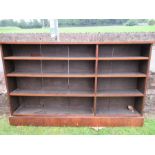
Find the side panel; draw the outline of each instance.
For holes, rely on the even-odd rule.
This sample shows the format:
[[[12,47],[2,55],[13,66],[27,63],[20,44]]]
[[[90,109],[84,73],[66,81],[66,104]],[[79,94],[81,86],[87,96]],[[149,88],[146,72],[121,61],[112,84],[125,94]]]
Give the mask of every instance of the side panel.
[[[16,89],[16,79],[14,78],[11,79],[6,77],[6,75],[9,71],[13,69],[13,64],[10,63],[5,61],[4,58],[4,56],[8,54],[6,47],[7,46],[3,47],[1,44],[0,46],[0,51],[2,59],[3,66],[4,70],[5,83],[6,83],[7,92],[9,103],[10,110],[10,114],[12,115],[14,110],[19,106],[18,101],[19,100],[17,100],[12,97],[10,97],[9,92],[13,90],[15,87]]]

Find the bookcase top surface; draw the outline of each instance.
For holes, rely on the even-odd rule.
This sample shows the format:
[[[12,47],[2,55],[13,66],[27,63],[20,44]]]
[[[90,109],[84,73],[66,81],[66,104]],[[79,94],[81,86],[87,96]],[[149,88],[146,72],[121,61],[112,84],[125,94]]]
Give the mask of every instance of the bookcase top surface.
[[[66,44],[71,44],[69,45],[80,44],[78,45],[83,44],[84,46],[84,44],[88,45],[87,44],[93,45],[94,44],[101,44],[99,45],[106,44],[154,44],[155,42],[155,41],[112,41],[108,42],[110,41],[100,42],[90,42],[92,41],[84,42],[61,42],[63,41],[57,42],[41,42],[43,41],[39,42],[38,41],[34,42],[27,42],[29,41],[25,42],[19,41],[9,42],[3,41],[5,42],[0,42],[0,44],[50,44],[48,45],[53,44],[57,45]]]

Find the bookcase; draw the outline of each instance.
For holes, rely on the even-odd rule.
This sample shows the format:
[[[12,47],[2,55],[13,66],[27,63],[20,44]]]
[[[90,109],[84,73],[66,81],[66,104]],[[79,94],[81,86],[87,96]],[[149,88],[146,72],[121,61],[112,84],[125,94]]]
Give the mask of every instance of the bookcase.
[[[144,119],[143,115],[144,105],[144,101],[146,94],[146,84],[149,73],[149,65],[151,53],[152,42],[147,41],[139,42],[133,42],[53,42],[3,42],[0,47],[4,66],[6,83],[8,94],[10,109],[10,115],[9,120],[11,125],[23,125],[46,126],[142,126]],[[133,110],[129,109],[129,105]]]

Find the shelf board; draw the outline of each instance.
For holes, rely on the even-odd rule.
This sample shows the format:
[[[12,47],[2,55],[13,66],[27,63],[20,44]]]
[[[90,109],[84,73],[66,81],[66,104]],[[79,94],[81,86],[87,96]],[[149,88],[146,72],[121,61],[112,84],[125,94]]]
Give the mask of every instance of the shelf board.
[[[135,73],[105,73],[96,75],[99,77],[108,78],[118,78],[116,77],[120,78],[119,77],[123,78],[134,77],[132,78],[136,77],[134,78],[139,77],[146,77],[147,75],[143,73],[137,73],[139,72]]]
[[[48,108],[48,106],[44,107],[40,107],[24,106],[20,105],[14,112],[13,115],[16,116],[43,116],[56,117],[60,117],[77,116],[81,116],[79,115],[86,116],[94,116],[93,112],[91,107],[79,107],[81,108],[74,107],[74,105],[69,106],[66,108],[65,108],[62,106],[51,106],[50,104]],[[119,109],[113,109],[107,110],[100,108],[97,111],[96,116],[103,117],[123,117],[134,117],[141,116],[141,114],[137,111],[132,112],[127,109],[123,108]]]
[[[51,57],[37,56],[7,56],[9,57],[4,57],[4,60],[96,60],[96,58],[94,57]]]
[[[112,60],[114,61],[117,60],[115,61],[120,60],[149,60],[149,57],[144,57],[140,56],[138,57],[99,57],[98,60]]]
[[[99,97],[141,97],[145,95],[136,89],[133,90],[108,90],[100,91],[96,94],[98,98]]]
[[[57,73],[59,74],[49,73],[29,73],[25,72],[21,73],[17,72],[11,72],[13,73],[9,73],[5,76],[10,77],[40,77],[55,78],[91,78],[95,77],[95,74],[64,74],[66,73],[62,74],[64,73],[61,74]]]
[[[98,108],[97,112],[96,113],[97,116],[134,116],[132,117],[137,116],[141,116],[141,115],[138,111],[134,110],[134,112],[131,111],[126,108],[125,110],[125,108],[115,109],[114,108],[112,109],[107,110],[106,108],[106,110],[102,108]]]
[[[41,97],[45,96],[50,97],[51,95],[51,97],[55,96],[54,97],[58,96],[65,97],[93,97],[94,95],[95,94],[91,91],[66,91],[68,90],[64,91],[54,91],[38,90],[25,90],[17,89],[13,91],[8,95],[13,96],[43,96]]]
[[[4,60],[96,60],[96,57],[52,57],[48,56],[50,57],[40,56],[7,56],[9,57],[4,57]],[[140,56],[138,57],[99,57],[98,60],[147,60],[150,58],[148,57],[144,57]]]
[[[7,73],[6,76],[9,77],[43,77],[47,78],[45,77],[50,78],[94,78],[95,76],[95,74],[76,74],[74,73],[75,74],[70,73],[72,74],[64,74],[66,73],[62,74],[64,73],[60,74],[48,73],[35,73],[21,72],[23,73],[19,72],[10,72],[12,73]],[[105,73],[103,74],[98,74],[97,77],[102,78],[115,78],[119,77],[117,78],[121,77],[123,78],[127,77],[125,78],[132,77],[134,78],[139,77],[146,77],[146,74],[142,73]]]
[[[69,106],[69,105],[64,107],[61,105],[56,105],[58,104],[54,105],[50,104],[43,107],[31,106],[22,106],[22,105],[16,109],[14,113],[12,114],[15,116],[54,116],[52,117],[57,116],[73,116],[80,115],[89,116],[93,116],[92,108],[91,106],[87,107],[82,106],[78,107],[74,107],[74,104]]]
[[[17,89],[13,91],[8,95],[13,96],[50,96],[48,97],[53,96],[70,97],[94,97],[95,95],[92,91],[53,91],[37,90],[25,90]],[[139,91],[135,89],[136,90],[111,90],[99,91],[96,95],[98,97],[141,97],[145,95]]]

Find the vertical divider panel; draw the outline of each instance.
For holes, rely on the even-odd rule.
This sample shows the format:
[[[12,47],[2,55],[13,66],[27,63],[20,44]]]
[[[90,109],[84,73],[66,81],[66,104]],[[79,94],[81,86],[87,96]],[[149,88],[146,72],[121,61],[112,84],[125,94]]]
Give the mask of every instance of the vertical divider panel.
[[[68,55],[67,54],[68,59],[67,66],[68,64],[67,68],[67,72],[69,73],[67,73],[69,76],[70,72],[70,63],[69,59],[70,55],[70,46],[68,44],[67,49],[68,53],[67,51]],[[68,76],[68,92],[69,90],[70,92],[70,80]],[[68,100],[68,112],[70,108],[70,104],[71,106],[70,102],[71,102],[69,97]]]
[[[43,74],[43,60],[40,60],[40,70],[42,76]],[[45,107],[44,102],[41,102],[41,100],[39,97],[39,104],[41,105],[43,112],[45,109],[44,110]],[[45,78],[41,77],[41,88],[43,91],[44,83],[44,79]],[[40,43],[39,47],[40,45],[39,49],[39,53],[41,57],[42,55],[42,46]]]
[[[98,57],[99,53],[98,55],[99,47],[99,46],[100,45],[96,44],[96,49],[95,54],[96,52],[95,66],[95,76],[94,89],[94,95],[95,93],[94,100],[94,105],[93,112],[94,110],[94,115],[96,115],[96,109],[97,99],[96,95],[97,97],[97,84],[98,78],[97,80],[98,74]]]

